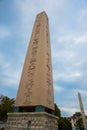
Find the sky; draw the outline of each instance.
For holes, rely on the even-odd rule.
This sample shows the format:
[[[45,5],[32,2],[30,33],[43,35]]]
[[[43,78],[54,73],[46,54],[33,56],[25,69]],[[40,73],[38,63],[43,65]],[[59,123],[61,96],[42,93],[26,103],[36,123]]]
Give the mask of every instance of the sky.
[[[78,98],[78,92],[82,93],[81,94],[86,115],[87,113],[87,0],[37,0],[0,0],[0,94],[2,94],[11,98],[16,98],[16,96],[20,80],[22,70],[27,49],[31,35],[31,34],[35,20],[37,14],[45,10],[49,18],[50,34],[51,48],[52,58],[53,78],[54,94],[54,98],[55,102],[61,110],[62,114],[62,116],[71,116],[76,112],[80,111],[79,103]]]

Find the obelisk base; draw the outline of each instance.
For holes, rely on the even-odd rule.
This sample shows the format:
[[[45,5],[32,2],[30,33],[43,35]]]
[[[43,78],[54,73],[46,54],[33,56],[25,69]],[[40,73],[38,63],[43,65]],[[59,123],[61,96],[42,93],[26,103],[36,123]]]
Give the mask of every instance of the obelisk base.
[[[22,113],[8,113],[8,118],[5,130],[58,130],[58,118],[55,116],[51,114],[49,114],[45,112],[30,112],[32,113],[28,112],[24,113],[26,112]]]

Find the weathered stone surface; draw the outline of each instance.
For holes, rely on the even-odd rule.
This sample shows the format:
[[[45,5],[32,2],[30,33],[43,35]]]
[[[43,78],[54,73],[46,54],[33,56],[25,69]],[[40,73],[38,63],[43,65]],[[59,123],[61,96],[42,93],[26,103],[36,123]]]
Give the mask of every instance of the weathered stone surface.
[[[54,103],[53,86],[52,70],[51,57],[50,39],[49,29],[49,25],[48,18],[45,12],[42,12],[36,16],[36,19],[32,33],[29,45],[27,52],[21,78],[15,104],[16,107],[22,107],[38,106],[40,105],[52,110],[54,110]]]
[[[54,116],[54,115],[46,113],[47,112],[37,112],[39,113],[35,112],[37,113],[33,112],[35,113],[8,113],[8,117],[7,124],[5,130],[30,130],[28,129],[33,130],[58,130],[58,126],[57,119],[58,121],[57,117]]]

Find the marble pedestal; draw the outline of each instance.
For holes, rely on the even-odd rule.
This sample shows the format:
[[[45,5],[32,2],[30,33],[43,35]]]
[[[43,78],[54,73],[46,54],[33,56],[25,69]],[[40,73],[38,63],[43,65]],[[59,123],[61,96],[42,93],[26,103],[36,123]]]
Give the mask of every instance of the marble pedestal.
[[[5,130],[58,130],[58,118],[55,116],[51,114],[44,112],[30,112],[32,113],[28,112],[24,113],[23,112],[21,113],[8,113],[8,118]]]

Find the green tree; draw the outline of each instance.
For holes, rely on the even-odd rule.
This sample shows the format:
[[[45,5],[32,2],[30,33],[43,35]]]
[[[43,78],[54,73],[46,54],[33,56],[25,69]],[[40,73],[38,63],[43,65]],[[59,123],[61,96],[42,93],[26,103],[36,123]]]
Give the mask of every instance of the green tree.
[[[61,130],[69,130],[73,127],[72,126],[69,120],[66,118],[61,117],[61,111],[55,103],[55,115],[59,118],[58,121],[58,129]]]
[[[5,96],[0,96],[0,120],[6,120],[7,118],[7,113],[9,112],[13,112],[14,108],[14,99],[10,99],[9,97]]]
[[[60,118],[59,119],[58,124],[59,130],[68,130],[67,127],[67,125],[62,117]]]
[[[66,118],[60,117],[62,118],[59,118],[58,124],[59,130],[69,130],[73,127],[72,126],[69,120]]]
[[[82,116],[81,112],[76,112],[73,116],[76,120],[76,128],[82,130],[84,130],[82,118]]]
[[[76,123],[76,127],[81,130],[85,130],[84,129],[82,118],[81,118],[77,120]]]
[[[57,117],[61,117],[61,112],[57,105],[55,103],[55,114]]]

